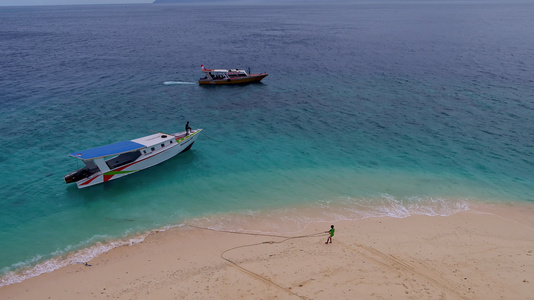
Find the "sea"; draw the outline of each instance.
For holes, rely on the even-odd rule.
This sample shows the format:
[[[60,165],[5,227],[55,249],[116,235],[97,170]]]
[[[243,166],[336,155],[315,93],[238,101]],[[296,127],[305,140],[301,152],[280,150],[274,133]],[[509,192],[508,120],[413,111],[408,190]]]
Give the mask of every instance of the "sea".
[[[534,20],[534,1],[449,0],[435,1],[399,0],[356,0],[352,1],[238,2],[208,3],[0,7],[0,286],[12,284],[71,264],[84,263],[115,247],[140,243],[150,232],[183,226],[192,222],[216,229],[295,233],[311,222],[330,222],[388,216],[402,218],[413,215],[446,216],[470,209],[477,203],[502,205],[534,204]],[[120,179],[84,189],[65,183],[62,177],[83,165],[69,153],[160,132],[171,133],[183,131],[187,120],[193,129],[203,129],[192,149],[154,167]],[[261,83],[236,86],[198,86],[201,64],[208,68],[238,68],[270,74]],[[250,228],[256,222],[263,223],[262,228]]]

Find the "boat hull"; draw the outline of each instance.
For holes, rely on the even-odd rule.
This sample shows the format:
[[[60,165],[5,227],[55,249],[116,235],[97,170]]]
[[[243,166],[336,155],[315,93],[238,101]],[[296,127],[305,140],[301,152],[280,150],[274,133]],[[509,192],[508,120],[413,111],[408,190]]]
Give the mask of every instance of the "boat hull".
[[[103,173],[102,172],[98,172],[87,178],[82,179],[76,182],[78,188],[84,188],[120,178],[127,176],[147,168],[154,166],[190,149],[198,136],[198,134],[201,130],[194,130],[190,135],[183,137],[177,136],[175,140],[177,142],[172,145],[167,146],[147,155],[142,155],[134,161],[125,165],[115,168]]]
[[[252,74],[246,77],[236,78],[231,78],[208,80],[210,79],[200,79],[199,81],[199,85],[235,85],[253,83],[258,83],[264,78],[269,75],[265,73],[261,73],[263,74]]]

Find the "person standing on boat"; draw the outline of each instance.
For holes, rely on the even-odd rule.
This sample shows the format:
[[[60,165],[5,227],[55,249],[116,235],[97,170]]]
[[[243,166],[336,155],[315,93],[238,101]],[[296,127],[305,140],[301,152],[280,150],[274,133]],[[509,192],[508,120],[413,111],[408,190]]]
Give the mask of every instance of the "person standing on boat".
[[[186,135],[186,136],[190,134],[191,132],[191,127],[189,126],[189,122],[188,120],[185,127]]]

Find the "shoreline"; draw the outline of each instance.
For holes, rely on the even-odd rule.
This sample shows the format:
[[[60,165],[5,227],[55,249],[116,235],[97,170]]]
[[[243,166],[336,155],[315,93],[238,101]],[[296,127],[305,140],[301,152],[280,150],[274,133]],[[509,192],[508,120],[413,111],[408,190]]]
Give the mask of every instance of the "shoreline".
[[[101,299],[111,297],[126,299],[253,298],[268,299],[277,298],[312,299],[328,297],[337,299],[364,298],[427,299],[499,299],[504,298],[529,299],[534,283],[534,232],[534,205],[480,205],[449,216],[411,216],[404,218],[381,217],[334,222],[336,233],[333,244],[325,244],[330,222],[316,222],[308,225],[299,234],[261,234],[257,232],[230,232],[186,226],[151,232],[142,242],[129,246],[120,246],[98,256],[89,262],[90,266],[75,264],[16,283],[0,287],[0,298],[5,299],[73,299]],[[254,223],[261,225],[261,219]]]
[[[411,215],[447,216],[467,209],[476,202],[463,199],[447,198],[422,198],[416,201],[403,202],[386,196],[377,201],[362,199],[346,199],[342,201],[324,201],[277,208],[215,213],[198,217],[192,217],[174,225],[168,225],[161,227],[152,227],[132,235],[97,241],[90,245],[73,250],[64,249],[54,256],[25,268],[26,262],[20,262],[18,270],[10,271],[0,277],[0,287],[21,282],[30,278],[54,271],[69,265],[84,263],[93,259],[115,248],[123,246],[130,246],[142,242],[146,237],[155,232],[166,231],[175,227],[181,228],[189,224],[222,231],[234,231],[238,232],[247,231],[255,233],[274,233],[290,235],[297,235],[306,230],[306,227],[314,223],[329,222],[337,222],[343,220],[357,220],[387,216],[395,218],[404,218]],[[135,219],[116,219],[105,217],[109,220],[135,222]]]

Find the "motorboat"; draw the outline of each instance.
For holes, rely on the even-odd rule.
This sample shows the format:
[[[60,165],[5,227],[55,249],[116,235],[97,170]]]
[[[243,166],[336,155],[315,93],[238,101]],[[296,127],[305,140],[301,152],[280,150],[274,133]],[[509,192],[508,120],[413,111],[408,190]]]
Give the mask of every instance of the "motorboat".
[[[172,134],[160,133],[153,134],[132,140],[115,143],[108,145],[81,151],[70,153],[69,156],[79,159],[86,165],[75,171],[64,176],[65,183],[76,183],[78,188],[83,188],[117,179],[137,172],[144,169],[154,166],[190,149],[197,138],[202,129],[196,129]]]
[[[201,64],[201,70],[205,76],[199,79],[199,85],[223,85],[242,84],[259,82],[269,74],[266,73],[250,74],[250,70],[248,71],[240,69],[207,69]]]

